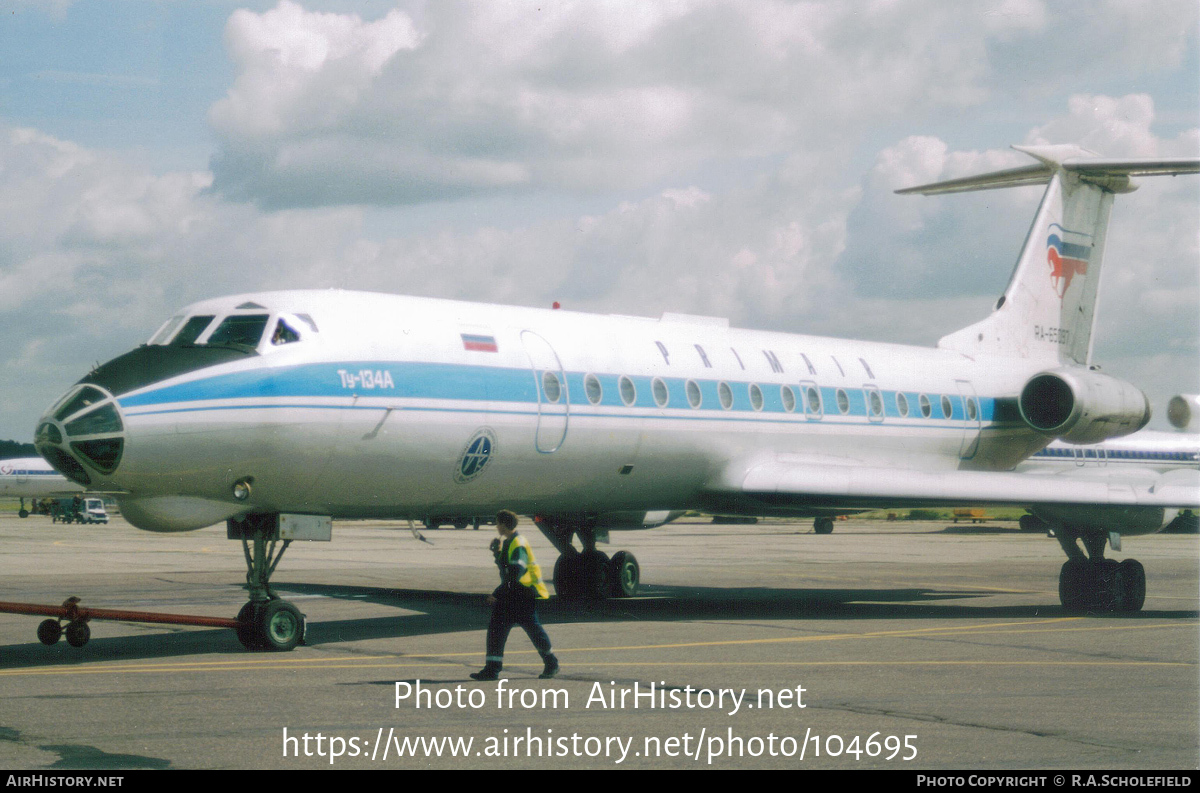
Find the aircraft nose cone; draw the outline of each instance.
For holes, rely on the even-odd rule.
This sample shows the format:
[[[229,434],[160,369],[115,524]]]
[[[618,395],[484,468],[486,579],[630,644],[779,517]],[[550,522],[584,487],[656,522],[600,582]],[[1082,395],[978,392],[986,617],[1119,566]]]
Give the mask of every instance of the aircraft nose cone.
[[[94,474],[109,475],[116,470],[124,449],[124,426],[118,404],[110,392],[91,384],[80,384],[70,391],[43,415],[39,421],[35,435],[35,445],[39,453],[67,478],[85,486],[90,485]]]

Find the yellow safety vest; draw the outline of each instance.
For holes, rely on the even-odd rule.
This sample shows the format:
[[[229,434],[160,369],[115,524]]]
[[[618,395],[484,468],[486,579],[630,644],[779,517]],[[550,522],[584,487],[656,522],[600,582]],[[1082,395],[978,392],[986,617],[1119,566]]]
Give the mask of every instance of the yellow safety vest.
[[[509,544],[507,562],[512,565],[515,552],[518,547],[524,548],[528,559],[528,563],[525,573],[517,580],[520,585],[532,589],[536,592],[538,599],[548,599],[549,593],[542,580],[540,567],[536,562],[533,552],[525,538],[516,532]]]

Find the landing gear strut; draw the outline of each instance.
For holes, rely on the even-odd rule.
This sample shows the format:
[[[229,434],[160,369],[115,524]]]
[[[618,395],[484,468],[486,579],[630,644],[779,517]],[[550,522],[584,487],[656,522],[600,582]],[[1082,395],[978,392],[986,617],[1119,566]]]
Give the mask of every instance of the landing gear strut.
[[[1104,558],[1104,548],[1108,538],[1104,533],[1075,531],[1064,527],[1055,527],[1055,534],[1068,557],[1060,570],[1059,585],[1060,600],[1064,609],[1071,612],[1135,612],[1141,610],[1145,601],[1146,577],[1142,564],[1134,559],[1119,561]],[[1079,548],[1080,541],[1086,549],[1086,555]]]
[[[239,610],[237,636],[242,645],[251,651],[290,651],[303,642],[305,630],[305,617],[293,604],[280,599],[270,590],[269,579],[291,542],[287,540],[276,550],[279,534],[278,515],[249,515],[240,520],[228,520],[227,535],[230,539],[241,539],[247,566],[246,586],[251,599]]]
[[[554,567],[554,587],[559,597],[570,599],[597,599],[631,597],[636,594],[640,581],[640,568],[634,555],[626,551],[617,551],[611,558],[596,548],[595,521],[588,519],[569,519],[538,517],[533,522],[560,553]],[[577,550],[572,543],[573,536],[579,537],[583,550]]]

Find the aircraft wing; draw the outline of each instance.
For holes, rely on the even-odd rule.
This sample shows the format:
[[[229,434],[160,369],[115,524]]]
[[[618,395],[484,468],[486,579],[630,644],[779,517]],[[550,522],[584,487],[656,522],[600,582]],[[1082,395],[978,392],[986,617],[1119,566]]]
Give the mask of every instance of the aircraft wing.
[[[978,505],[1035,506],[1039,505],[1180,508],[1200,508],[1200,471],[1178,470],[1162,473],[1146,470],[1129,471],[1013,472],[949,471],[937,472],[809,462],[766,461],[758,463],[728,466],[706,489],[706,498],[726,508],[763,507],[768,513],[795,514],[809,510]]]

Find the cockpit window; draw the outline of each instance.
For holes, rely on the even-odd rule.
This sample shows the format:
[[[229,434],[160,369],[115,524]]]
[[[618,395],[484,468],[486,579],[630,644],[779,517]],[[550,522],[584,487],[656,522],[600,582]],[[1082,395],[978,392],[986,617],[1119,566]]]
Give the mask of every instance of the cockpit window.
[[[269,316],[265,314],[233,315],[226,317],[207,339],[206,344],[211,346],[228,345],[240,345],[253,348],[257,347],[263,335]]]
[[[289,326],[285,320],[281,318],[277,322],[271,337],[271,341],[272,345],[281,345],[299,341],[300,337],[296,330]]]
[[[184,315],[176,315],[166,322],[152,338],[148,343],[152,345],[161,345],[166,343],[184,319]]]
[[[178,334],[170,342],[171,346],[182,346],[195,344],[196,339],[208,328],[214,318],[214,315],[199,315],[194,316],[187,320]]]

